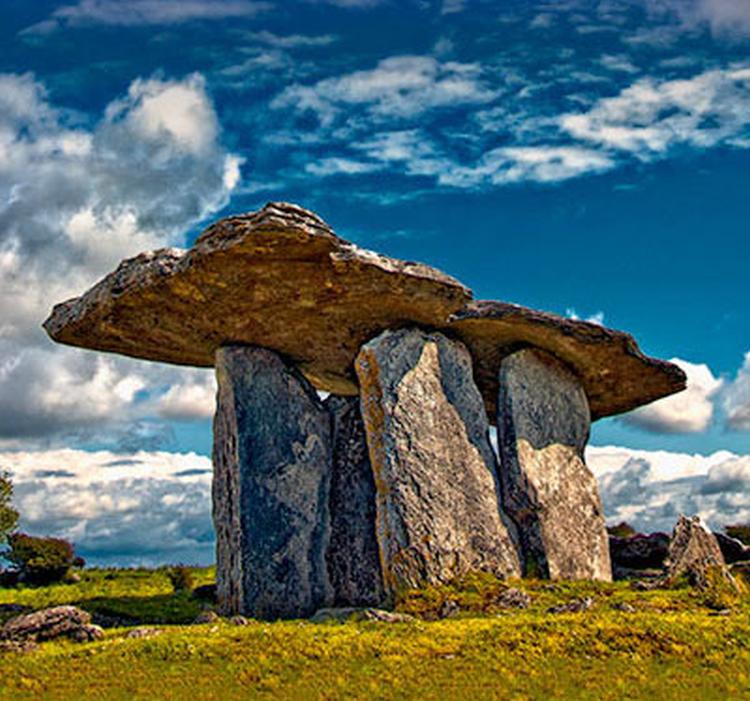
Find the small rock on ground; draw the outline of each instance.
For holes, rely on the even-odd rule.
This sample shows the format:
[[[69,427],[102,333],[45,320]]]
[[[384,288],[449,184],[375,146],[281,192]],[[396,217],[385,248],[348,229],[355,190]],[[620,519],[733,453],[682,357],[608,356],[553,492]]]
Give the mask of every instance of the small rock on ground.
[[[555,614],[562,613],[575,613],[587,611],[591,609],[594,603],[593,599],[589,597],[579,599],[575,599],[567,603],[551,607],[546,611],[549,613]]]

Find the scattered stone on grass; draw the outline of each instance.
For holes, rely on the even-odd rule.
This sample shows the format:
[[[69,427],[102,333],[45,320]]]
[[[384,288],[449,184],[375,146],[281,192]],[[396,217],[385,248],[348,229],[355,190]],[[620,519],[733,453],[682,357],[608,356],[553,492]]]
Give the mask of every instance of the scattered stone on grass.
[[[216,612],[209,610],[201,612],[194,620],[193,623],[195,625],[200,625],[213,624],[218,622],[222,619]]]
[[[125,638],[130,639],[138,639],[151,638],[159,635],[165,632],[161,629],[157,628],[137,628],[130,631],[125,635]]]
[[[337,608],[324,608],[317,611],[308,621],[315,623],[337,622],[342,623],[350,621],[374,621],[388,623],[396,623],[411,622],[416,620],[416,618],[407,614],[372,608],[346,607],[341,607]]]
[[[23,614],[7,621],[0,629],[0,640],[41,642],[62,637],[67,637],[77,642],[87,642],[103,638],[103,630],[98,626],[92,625],[90,614],[74,606],[58,606],[27,614]]]
[[[551,614],[570,613],[576,613],[588,611],[594,606],[594,600],[590,597],[583,597],[585,598],[574,599],[569,602],[551,607],[546,611]]]

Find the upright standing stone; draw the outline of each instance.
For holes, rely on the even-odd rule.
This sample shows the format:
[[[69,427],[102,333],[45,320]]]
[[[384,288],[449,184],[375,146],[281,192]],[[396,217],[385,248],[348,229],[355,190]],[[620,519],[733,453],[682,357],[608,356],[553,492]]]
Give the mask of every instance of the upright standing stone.
[[[331,522],[331,534],[327,554],[328,570],[336,606],[378,606],[384,597],[378,546],[375,531],[375,485],[367,447],[365,431],[358,397],[345,397],[330,395],[324,403],[331,413],[333,432],[333,462],[329,502]]]
[[[385,332],[363,347],[355,364],[360,383],[362,410],[377,493],[377,533],[385,586],[390,595],[402,588],[443,583],[472,570],[488,571],[501,576],[521,574],[512,525],[506,521],[500,509],[495,457],[489,442],[487,418],[482,399],[472,377],[471,358],[463,345],[440,334],[413,329]]]
[[[269,350],[251,347],[224,347],[215,353],[218,388],[217,411],[214,426],[214,519],[217,535],[217,595],[222,613],[240,613],[266,619],[306,616],[330,602],[331,594],[325,559],[329,528],[328,499],[331,465],[331,422],[315,391],[299,372]]]
[[[671,583],[681,576],[686,575],[692,583],[700,587],[708,586],[711,568],[716,573],[716,577],[722,579],[733,587],[738,587],[728,569],[717,539],[698,515],[691,518],[681,515],[676,524],[669,545],[666,561],[666,580]]]
[[[505,507],[519,527],[526,574],[557,579],[590,579],[611,580],[611,565],[604,517],[596,479],[584,462],[584,451],[590,428],[590,413],[585,393],[576,377],[556,358],[541,351],[526,348],[503,359],[500,369],[498,407],[498,440]]]

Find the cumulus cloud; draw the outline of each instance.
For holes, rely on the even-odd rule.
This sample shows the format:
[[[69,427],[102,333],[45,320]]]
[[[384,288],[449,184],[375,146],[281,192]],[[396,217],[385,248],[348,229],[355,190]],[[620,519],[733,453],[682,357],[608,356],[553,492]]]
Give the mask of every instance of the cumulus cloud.
[[[750,431],[750,351],[745,356],[743,365],[738,372],[736,378],[727,386],[723,399],[723,403],[728,425],[731,429]]]
[[[159,397],[156,403],[156,414],[168,419],[187,420],[197,420],[210,418],[214,415],[216,400],[216,385],[215,376],[212,370],[194,370],[185,372],[182,380],[170,386],[166,392]]]
[[[239,182],[241,159],[225,150],[220,143],[220,128],[202,76],[195,74],[180,80],[134,80],[126,94],[110,103],[92,128],[82,128],[71,113],[49,101],[44,86],[30,75],[0,74],[0,351],[4,360],[0,367],[0,437],[40,435],[106,419],[135,419],[125,413],[156,376],[178,382],[180,370],[156,368],[125,359],[104,357],[52,346],[39,327],[53,304],[83,291],[122,259],[146,249],[179,243],[189,227],[223,206]]]
[[[198,20],[216,20],[247,17],[252,17],[272,7],[271,3],[246,0],[130,0],[126,2],[119,0],[80,0],[77,4],[65,5],[56,9],[49,18],[24,30],[28,33],[46,33],[68,26],[104,25],[123,26],[171,25]]]
[[[709,367],[704,364],[696,364],[677,358],[670,359],[687,374],[687,388],[683,391],[639,408],[624,416],[622,420],[630,424],[649,431],[660,433],[692,433],[704,431],[708,428],[714,415],[714,398],[723,385],[723,380],[714,376]]]
[[[90,452],[66,449],[40,452],[0,452],[0,470],[10,471],[15,487],[14,501],[22,515],[20,528],[33,534],[61,536],[72,540],[81,554],[93,565],[152,565],[181,562],[208,564],[214,562],[214,538],[211,520],[210,486],[212,470],[209,458],[192,453],[180,454],[141,451],[123,455],[104,451]]]
[[[750,521],[750,456],[721,451],[708,456],[673,453],[665,451],[645,451],[616,447],[589,447],[586,452],[587,463],[598,478],[607,521],[611,523],[626,521],[641,531],[671,531],[679,514],[698,514],[713,528],[717,530],[730,523]]]

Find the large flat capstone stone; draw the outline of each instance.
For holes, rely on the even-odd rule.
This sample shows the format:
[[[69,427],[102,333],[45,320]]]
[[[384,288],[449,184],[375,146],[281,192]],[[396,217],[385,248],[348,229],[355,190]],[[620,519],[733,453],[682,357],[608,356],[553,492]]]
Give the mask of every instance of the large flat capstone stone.
[[[362,410],[377,493],[377,532],[386,591],[391,595],[403,588],[443,583],[469,571],[487,571],[502,576],[516,576],[521,573],[513,526],[501,512],[495,458],[488,436],[488,422],[481,397],[473,381],[471,358],[463,345],[440,334],[413,329],[386,332],[364,345],[355,366],[360,381]]]
[[[331,521],[330,538],[327,553],[328,572],[333,590],[334,606],[377,606],[383,602],[384,594],[379,552],[375,529],[376,509],[376,495],[375,484],[366,441],[365,428],[361,415],[359,398],[330,395],[324,403],[331,415],[333,436],[333,460],[329,500]]]
[[[471,302],[471,291],[450,276],[426,265],[394,259],[361,249],[339,237],[316,214],[288,203],[272,203],[257,212],[222,219],[205,230],[190,250],[164,249],[128,259],[82,296],[56,305],[43,327],[56,342],[174,364],[212,366],[216,350],[224,345],[241,344],[271,348],[295,363],[316,388],[342,395],[357,395],[354,361],[361,345],[384,330],[417,326],[442,331],[463,341],[473,355],[475,376],[492,422],[496,413],[497,370],[503,358],[524,347],[538,347],[560,357],[581,379],[594,419],[624,412],[685,388],[686,376],[677,366],[644,356],[631,336],[618,331],[501,302]]]
[[[357,395],[353,364],[361,344],[384,329],[409,323],[438,325],[471,298],[471,291],[451,277],[426,265],[393,259],[360,248],[336,236],[329,226],[313,213],[288,203],[273,203],[254,213],[226,218],[207,228],[188,251],[164,249],[123,261],[118,268],[81,297],[56,306],[44,328],[58,342],[146,359],[193,366],[212,366],[217,348],[238,343],[272,349],[293,361],[317,388],[339,394]]]
[[[239,613],[265,619],[307,616],[333,600],[325,556],[329,535],[329,510],[328,501],[332,456],[331,418],[306,378],[274,353],[261,348],[225,347],[216,352],[216,371],[218,383],[217,410],[214,423],[214,446],[213,513],[217,539],[217,596],[223,614]]]
[[[610,581],[612,576],[607,532],[597,481],[584,462],[584,450],[589,436],[590,416],[586,395],[577,377],[555,357],[541,351],[522,350],[508,356],[502,362],[499,375],[498,420],[498,444],[501,464],[500,471],[504,495],[503,504],[519,527],[525,574],[558,579],[596,579]]]

